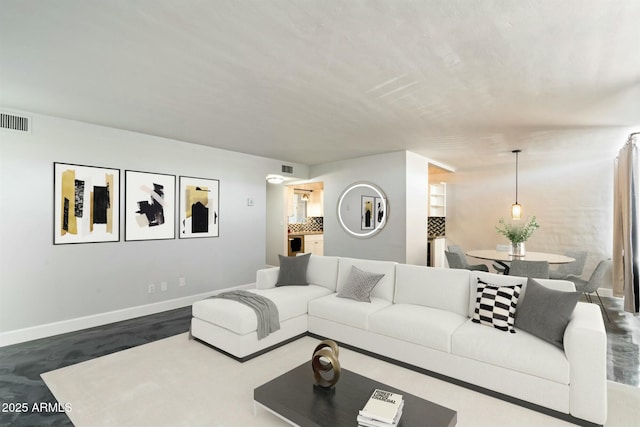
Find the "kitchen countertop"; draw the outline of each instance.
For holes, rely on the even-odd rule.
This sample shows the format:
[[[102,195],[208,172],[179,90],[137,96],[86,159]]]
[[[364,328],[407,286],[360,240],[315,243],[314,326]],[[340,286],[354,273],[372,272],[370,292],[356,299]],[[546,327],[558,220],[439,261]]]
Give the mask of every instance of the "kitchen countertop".
[[[290,236],[311,235],[322,235],[323,233],[323,231],[303,231],[299,232],[291,232],[287,234]]]

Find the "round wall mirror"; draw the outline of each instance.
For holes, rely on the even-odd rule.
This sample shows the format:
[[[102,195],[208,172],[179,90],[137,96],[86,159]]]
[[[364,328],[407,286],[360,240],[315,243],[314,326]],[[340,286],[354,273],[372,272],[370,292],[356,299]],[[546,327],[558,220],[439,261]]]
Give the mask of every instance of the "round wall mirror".
[[[337,210],[339,223],[347,233],[355,237],[364,238],[373,236],[383,228],[387,220],[389,208],[387,198],[380,188],[373,184],[365,182],[358,182],[347,187],[342,193],[338,201]]]

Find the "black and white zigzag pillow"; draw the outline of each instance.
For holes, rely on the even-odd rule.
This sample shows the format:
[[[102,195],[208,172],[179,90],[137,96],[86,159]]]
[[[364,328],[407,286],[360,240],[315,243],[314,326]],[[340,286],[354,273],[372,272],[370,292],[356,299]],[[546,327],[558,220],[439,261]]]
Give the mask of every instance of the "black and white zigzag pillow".
[[[503,331],[516,332],[514,327],[517,302],[523,285],[503,286],[499,286],[487,283],[478,278],[477,291],[477,296],[474,315],[471,321],[493,327]]]

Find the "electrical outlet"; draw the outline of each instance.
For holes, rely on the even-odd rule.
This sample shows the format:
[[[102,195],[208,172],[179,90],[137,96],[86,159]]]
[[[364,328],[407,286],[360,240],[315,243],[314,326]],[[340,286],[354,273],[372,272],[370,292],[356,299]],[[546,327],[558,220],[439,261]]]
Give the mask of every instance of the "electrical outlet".
[[[179,280],[179,286],[182,287],[186,286],[186,278],[184,277],[180,277]]]
[[[149,284],[148,287],[148,293],[155,293],[155,284]]]
[[[162,284],[161,285],[160,288],[161,292],[166,292],[168,287],[167,283],[168,282],[164,281],[160,283]]]

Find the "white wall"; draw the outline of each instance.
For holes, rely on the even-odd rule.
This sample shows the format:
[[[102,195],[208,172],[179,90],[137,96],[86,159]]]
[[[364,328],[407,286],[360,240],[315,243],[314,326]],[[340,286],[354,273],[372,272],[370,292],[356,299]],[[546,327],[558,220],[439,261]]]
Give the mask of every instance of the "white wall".
[[[254,282],[256,270],[265,266],[266,174],[279,172],[283,162],[125,131],[34,114],[31,134],[0,131],[0,280],[0,333],[152,304],[238,285]],[[121,196],[124,196],[124,173],[125,169],[216,179],[220,179],[220,237],[216,238],[124,242],[124,202],[121,206],[121,241],[112,243],[53,245],[53,165],[55,161],[121,169]],[[167,292],[159,292],[161,281],[169,283]],[[308,172],[308,166],[294,165],[303,175]],[[179,277],[186,277],[187,287],[178,287]],[[147,292],[150,282],[158,288],[152,295]],[[248,206],[247,198],[253,198],[255,206]]]
[[[120,321],[130,308],[153,306],[164,301],[172,301],[254,281],[256,270],[265,264],[266,232],[266,174],[280,172],[281,161],[195,145],[188,143],[34,114],[30,135],[0,130],[0,342],[3,333],[107,313],[117,313],[109,318]],[[123,186],[125,169],[220,179],[220,238],[124,242],[124,205],[121,206],[121,241],[116,243],[53,245],[53,165],[55,161],[120,169]],[[420,156],[401,151],[311,167],[294,165],[297,176],[324,182],[325,254],[423,264],[426,252],[427,173]],[[557,252],[583,248],[591,252],[584,273],[589,274],[599,259],[611,256],[612,234],[612,187],[613,159],[601,158],[569,162],[564,158],[534,162],[520,156],[520,200],[527,216],[535,214],[541,226],[527,243],[527,250]],[[510,166],[445,174],[431,178],[448,183],[447,241],[469,249],[490,248],[506,241],[493,229],[501,216],[507,217],[514,198],[514,169]],[[389,222],[383,231],[369,239],[354,239],[339,227],[335,207],[341,191],[355,181],[369,181],[379,185],[389,198]],[[166,280],[169,291],[147,294],[148,283],[158,284]],[[178,277],[186,277],[187,287],[178,287]],[[247,198],[254,198],[254,207],[247,206]]]
[[[266,228],[267,243],[266,250],[266,265],[279,266],[279,261],[278,254],[287,254],[286,228],[286,210],[285,189],[284,184],[267,184],[266,185],[267,209],[266,216],[267,220]]]
[[[525,155],[521,155],[519,165],[519,191],[518,200],[523,206],[523,216],[526,220],[534,214],[541,226],[526,243],[526,250],[531,251],[562,253],[566,250],[587,250],[589,254],[583,276],[588,278],[600,259],[609,258],[612,252],[613,186],[613,158],[602,157],[579,161],[563,159],[529,160]],[[431,179],[447,182],[447,209],[446,230],[447,244],[460,244],[467,250],[487,248],[495,248],[495,244],[507,244],[508,240],[494,230],[500,217],[510,221],[510,208],[515,199],[515,165],[506,165],[502,168],[492,168],[444,173]],[[477,263],[482,261],[469,259]]]
[[[427,159],[404,150],[380,155],[369,156],[310,167],[310,175],[313,181],[324,181],[324,255],[343,256],[368,259],[387,260],[406,263],[426,264],[427,229],[426,224],[426,215],[428,168]],[[389,205],[387,223],[382,231],[370,238],[355,238],[347,234],[340,226],[337,217],[337,200],[345,188],[351,184],[360,181],[370,182],[380,187],[387,197]]]
[[[427,228],[428,206],[428,186],[429,182],[428,163],[427,159],[417,154],[410,152],[406,152],[406,260],[405,262],[409,264],[422,265],[427,265],[427,238],[428,232]]]

